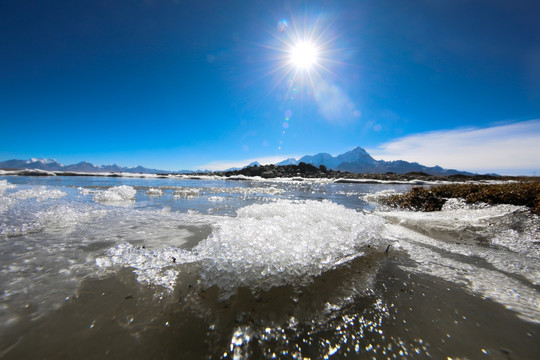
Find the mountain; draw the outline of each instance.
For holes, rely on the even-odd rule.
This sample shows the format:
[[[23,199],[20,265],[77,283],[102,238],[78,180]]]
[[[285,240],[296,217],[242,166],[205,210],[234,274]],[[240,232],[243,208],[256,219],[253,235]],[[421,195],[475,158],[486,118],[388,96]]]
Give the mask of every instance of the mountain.
[[[282,166],[287,165],[295,165],[299,162],[294,158],[289,158],[287,159],[282,161],[275,164],[276,165]]]
[[[229,168],[223,171],[227,172],[228,171],[235,171],[240,170],[244,168],[250,167],[261,166],[261,164],[257,161],[255,161],[243,167],[235,167]],[[199,170],[198,172],[200,172]]]
[[[37,159],[33,158],[29,160],[16,160],[16,159],[0,162],[0,169],[37,169],[49,171],[87,172],[85,173],[112,172],[143,173],[172,173],[169,171],[145,168],[141,166],[133,167],[122,167],[115,164],[111,165],[103,165],[97,166],[88,162],[82,162],[70,165],[64,165],[59,163],[53,159]]]
[[[0,162],[0,168],[7,169],[37,169],[51,171],[60,171],[64,170],[64,166],[53,159],[37,159],[33,158],[29,160],[16,160],[16,159]]]
[[[51,164],[56,163],[58,162],[54,159],[44,159],[30,158],[32,159],[25,161],[28,163],[34,163],[38,162],[44,164]]]
[[[326,153],[321,153],[314,155],[308,155],[304,156],[298,160],[291,158],[285,160],[277,163],[274,165],[297,165],[302,162],[316,166],[324,165],[327,169],[358,173],[383,173],[391,172],[399,174],[414,172],[421,172],[433,175],[475,175],[471,173],[450,169],[445,169],[439,166],[430,167],[419,164],[415,162],[409,162],[401,160],[393,161],[376,160],[361,147],[356,147],[355,149],[336,156]],[[82,162],[70,165],[64,165],[59,163],[53,159],[37,159],[33,158],[28,160],[9,160],[0,162],[0,169],[37,169],[49,171],[63,171],[93,173],[102,172],[154,173],[177,173],[210,172],[208,171],[199,171],[183,170],[176,172],[154,169],[145,168],[141,166],[133,167],[122,167],[116,164],[110,165],[103,165],[97,166],[88,162]],[[255,161],[245,167],[261,166],[262,165]],[[227,171],[240,170],[239,168],[225,170]]]
[[[82,172],[98,172],[98,169],[104,172],[104,170],[88,162],[81,162],[76,164],[65,166],[64,169],[65,171]]]
[[[409,162],[401,160],[393,161],[375,160],[368,152],[359,146],[352,150],[334,157],[327,153],[321,153],[314,155],[307,155],[297,160],[292,157],[275,165],[297,165],[302,162],[316,166],[324,165],[328,169],[335,170],[358,173],[384,173],[391,172],[401,174],[411,172],[423,172],[432,175],[453,175],[457,174],[472,175],[471,173],[450,169],[445,169],[439,166],[430,167],[419,164],[415,162]]]
[[[329,169],[336,169],[339,164],[338,158],[333,156],[327,153],[320,153],[315,155],[307,155],[302,157],[298,162],[298,163],[302,162],[316,166],[324,165]]]

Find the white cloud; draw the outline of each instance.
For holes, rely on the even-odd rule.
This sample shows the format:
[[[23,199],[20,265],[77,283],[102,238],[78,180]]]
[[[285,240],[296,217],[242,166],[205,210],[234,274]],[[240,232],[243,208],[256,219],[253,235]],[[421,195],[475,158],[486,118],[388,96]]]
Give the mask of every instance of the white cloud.
[[[525,174],[530,175],[540,173],[540,119],[505,125],[500,125],[487,128],[470,128],[431,132],[412,135],[390,141],[368,151],[375,158],[387,160],[399,160],[413,161],[430,166],[439,165],[445,168],[451,168],[483,173],[490,172],[496,172],[502,174]]]
[[[202,170],[220,171],[235,167],[241,168],[257,160],[261,165],[272,164],[282,161],[289,158],[295,158],[297,159],[302,156],[292,155],[284,155],[282,156],[272,156],[240,160],[232,161],[214,161],[197,167]]]

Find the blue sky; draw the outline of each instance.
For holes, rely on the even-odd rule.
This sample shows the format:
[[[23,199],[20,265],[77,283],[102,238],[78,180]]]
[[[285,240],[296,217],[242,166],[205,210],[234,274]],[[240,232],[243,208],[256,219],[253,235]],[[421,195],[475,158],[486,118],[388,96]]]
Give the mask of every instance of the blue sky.
[[[473,171],[515,174],[540,172],[540,2],[495,0],[325,1],[172,1],[139,1],[83,0],[33,1],[0,1],[0,117],[2,128],[0,159],[54,158],[66,165],[86,160],[98,164],[140,165],[167,170],[206,168],[216,169],[257,160],[261,162],[321,152],[339,154],[361,145],[377,159],[400,159]],[[292,63],[290,54],[296,43],[311,41],[316,48],[317,60],[306,68]]]

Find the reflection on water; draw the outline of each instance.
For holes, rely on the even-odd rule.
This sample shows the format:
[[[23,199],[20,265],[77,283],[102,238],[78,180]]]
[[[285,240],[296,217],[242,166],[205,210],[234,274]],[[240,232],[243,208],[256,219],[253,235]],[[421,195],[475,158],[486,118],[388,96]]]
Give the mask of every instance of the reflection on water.
[[[246,288],[240,288],[237,294],[224,301],[219,299],[219,290],[216,286],[206,289],[198,287],[195,277],[189,277],[197,271],[186,266],[174,296],[159,300],[149,288],[139,286],[132,273],[124,269],[114,278],[86,280],[75,298],[68,299],[63,307],[47,316],[32,322],[19,322],[3,339],[14,346],[6,351],[5,359],[32,358],[35,353],[57,357],[98,358],[102,356],[164,359],[203,358],[239,359],[288,358],[293,359],[343,357],[362,358],[481,358],[486,354],[491,358],[534,359],[538,352],[538,326],[524,322],[500,305],[474,297],[454,284],[426,276],[411,275],[399,269],[400,259],[390,255],[374,254],[316,277],[311,284],[299,287],[283,286],[255,293]],[[71,343],[65,339],[77,339]]]

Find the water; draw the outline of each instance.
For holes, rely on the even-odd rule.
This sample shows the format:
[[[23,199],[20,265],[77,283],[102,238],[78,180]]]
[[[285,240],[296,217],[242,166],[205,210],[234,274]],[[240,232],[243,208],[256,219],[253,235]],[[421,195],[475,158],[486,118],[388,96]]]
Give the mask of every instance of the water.
[[[468,206],[458,201],[449,202],[441,213],[418,213],[385,209],[372,201],[385,193],[407,191],[408,185],[366,184],[339,184],[326,181],[235,181],[212,178],[139,179],[102,177],[4,177],[0,178],[0,358],[212,358],[454,358],[535,359],[540,351],[540,220],[523,208],[514,206]]]

